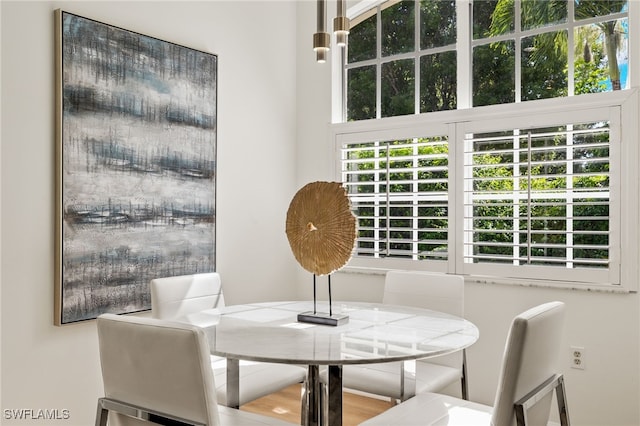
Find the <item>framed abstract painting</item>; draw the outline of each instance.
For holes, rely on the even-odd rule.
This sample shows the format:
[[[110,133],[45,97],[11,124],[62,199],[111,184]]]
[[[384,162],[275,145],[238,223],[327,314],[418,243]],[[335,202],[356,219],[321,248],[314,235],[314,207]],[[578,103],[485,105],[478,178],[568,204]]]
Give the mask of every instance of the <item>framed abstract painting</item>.
[[[217,89],[217,56],[103,23],[57,9],[56,18],[56,151],[55,325],[62,325],[92,319],[103,313],[131,313],[150,309],[149,282],[152,278],[215,271]]]

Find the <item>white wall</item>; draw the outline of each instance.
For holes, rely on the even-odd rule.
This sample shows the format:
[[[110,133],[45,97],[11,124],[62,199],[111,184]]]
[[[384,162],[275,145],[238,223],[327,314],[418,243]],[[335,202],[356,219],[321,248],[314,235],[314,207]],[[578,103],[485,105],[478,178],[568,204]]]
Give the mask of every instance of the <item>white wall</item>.
[[[228,303],[289,298],[295,293],[296,264],[288,245],[284,231],[287,206],[295,190],[296,112],[296,6],[292,1],[126,2],[69,1],[59,2],[1,1],[2,106],[1,144],[1,286],[1,380],[1,425],[53,424],[83,426],[94,423],[96,401],[102,391],[94,321],[62,327],[53,327],[54,249],[54,8],[64,10],[158,38],[217,54],[219,63],[218,121],[217,268],[222,275]],[[16,421],[6,419],[4,409],[69,409],[71,419],[55,421]]]
[[[613,426],[640,425],[640,299],[637,294],[611,294],[565,290],[467,283],[465,293],[466,316],[480,328],[480,340],[468,350],[470,396],[474,400],[489,404],[493,402],[498,376],[498,371],[508,327],[513,316],[536,304],[552,300],[564,301],[568,307],[565,337],[562,349],[571,420],[574,425]],[[332,147],[326,129],[330,120],[330,64],[316,64],[311,49],[311,35],[314,31],[299,24],[298,29],[298,124],[299,151],[297,157],[299,186],[311,180],[335,180]],[[383,276],[378,270],[369,274],[340,272],[332,278],[333,299],[377,301],[382,297]],[[569,367],[570,345],[586,347],[586,370],[576,370]],[[308,22],[315,14],[315,6],[306,2],[298,10],[298,20]],[[640,59],[640,45],[631,43],[634,57]],[[638,182],[629,187],[637,190]],[[329,16],[333,15],[331,4]]]
[[[335,181],[332,169],[328,169],[327,165],[333,164],[333,149],[329,139],[331,116],[331,67],[330,60],[323,64],[318,64],[312,48],[313,35],[316,31],[316,1],[299,1],[297,9],[297,76],[298,80],[297,89],[297,128],[296,137],[297,141],[296,164],[297,190],[308,183],[316,181]],[[312,298],[312,275],[298,265],[298,278],[297,295],[302,298]],[[324,282],[321,278],[318,282],[318,298],[326,298],[326,285],[320,285]],[[328,4],[328,15],[333,16],[334,10],[333,4]]]

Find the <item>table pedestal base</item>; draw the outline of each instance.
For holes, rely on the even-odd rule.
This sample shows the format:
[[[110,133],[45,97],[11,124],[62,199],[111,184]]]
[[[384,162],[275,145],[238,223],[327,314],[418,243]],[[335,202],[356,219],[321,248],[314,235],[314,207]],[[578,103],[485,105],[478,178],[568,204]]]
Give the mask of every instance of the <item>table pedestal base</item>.
[[[326,386],[320,381],[319,369],[319,365],[308,365],[308,375],[304,385],[304,394],[302,398],[301,423],[304,426],[342,426],[342,365],[328,365],[328,383]]]

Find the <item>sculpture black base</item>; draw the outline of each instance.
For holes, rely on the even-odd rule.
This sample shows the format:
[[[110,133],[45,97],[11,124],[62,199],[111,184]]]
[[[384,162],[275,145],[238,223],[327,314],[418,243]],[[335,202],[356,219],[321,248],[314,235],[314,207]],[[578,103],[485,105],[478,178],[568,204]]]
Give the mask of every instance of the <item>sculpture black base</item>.
[[[335,326],[342,325],[348,323],[349,318],[348,315],[338,315],[336,314],[330,315],[327,313],[314,313],[310,311],[308,312],[299,313],[297,317],[297,321],[300,322],[317,324]]]

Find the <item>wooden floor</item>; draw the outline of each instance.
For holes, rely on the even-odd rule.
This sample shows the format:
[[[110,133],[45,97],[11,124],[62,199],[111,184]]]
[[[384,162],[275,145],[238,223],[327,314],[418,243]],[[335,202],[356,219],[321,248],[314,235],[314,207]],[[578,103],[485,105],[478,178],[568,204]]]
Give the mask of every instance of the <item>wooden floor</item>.
[[[241,410],[248,411],[281,419],[293,423],[300,424],[300,407],[301,385],[293,385],[281,391],[256,400],[242,406]],[[353,394],[348,392],[344,392],[343,397],[343,426],[354,426],[382,412],[391,407],[391,403],[386,401]]]

